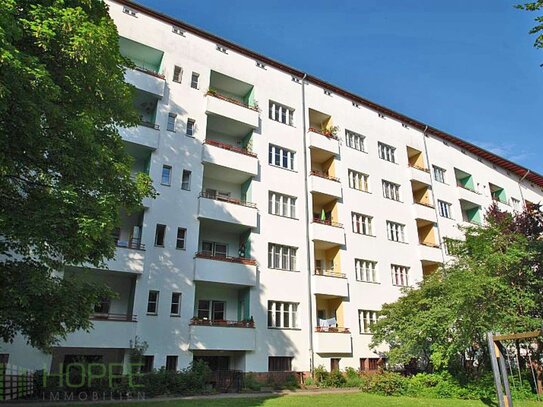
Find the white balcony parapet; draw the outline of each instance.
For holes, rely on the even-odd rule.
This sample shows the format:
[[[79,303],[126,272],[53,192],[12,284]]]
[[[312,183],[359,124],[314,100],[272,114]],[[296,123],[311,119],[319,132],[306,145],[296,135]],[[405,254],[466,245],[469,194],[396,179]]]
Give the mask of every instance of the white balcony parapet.
[[[342,190],[341,183],[339,179],[320,172],[314,170],[310,172],[310,192],[315,192],[338,198],[342,198]]]
[[[198,217],[208,219],[215,220],[223,222],[243,225],[252,228],[256,228],[258,214],[255,204],[225,197],[215,196],[211,196],[205,193],[200,193],[198,209]]]
[[[345,234],[344,230],[343,225],[334,222],[326,221],[322,221],[318,219],[314,219],[312,224],[313,240],[331,243],[335,245],[345,245]]]
[[[350,332],[348,328],[337,328],[329,327],[325,328],[321,327],[317,327],[314,337],[315,337],[315,352],[323,354],[352,354],[352,341]]]
[[[442,251],[439,245],[430,244],[426,244],[420,243],[418,247],[419,247],[420,259],[437,263],[442,263],[443,261]]]
[[[151,123],[143,123],[138,126],[127,128],[119,128],[118,130],[121,138],[125,141],[143,146],[153,150],[155,150],[158,148],[159,140],[159,134],[160,134],[158,125],[155,125]]]
[[[120,315],[115,318],[111,317],[97,316],[93,322],[93,328],[88,332],[82,330],[68,334],[65,340],[60,342],[59,346],[66,347],[111,348],[121,348],[128,349],[130,346],[130,341],[133,340],[136,334],[136,318],[132,315]],[[115,314],[107,314],[110,316]]]
[[[430,171],[426,168],[417,166],[409,165],[408,165],[410,173],[410,179],[413,180],[429,185],[431,184],[431,176]]]
[[[309,148],[315,148],[329,152],[336,155],[339,155],[339,145],[338,138],[325,135],[321,132],[317,131],[314,129],[310,128],[308,133],[309,137]]]
[[[207,92],[207,108],[206,113],[211,114],[215,114],[235,120],[253,128],[259,128],[259,113],[257,108],[245,105],[241,102],[216,93],[211,93]]]
[[[239,148],[211,140],[206,140],[204,143],[202,153],[202,160],[203,162],[217,165],[245,173],[251,176],[256,176],[258,173],[258,159],[256,155],[247,150]]]
[[[212,256],[201,252],[196,254],[195,259],[195,275],[194,280],[245,286],[256,286],[256,260],[247,258],[239,258]]]
[[[189,350],[196,350],[236,351],[254,351],[256,347],[256,338],[254,324],[250,321],[221,321],[199,320],[192,319],[189,332]]]
[[[125,74],[125,81],[135,86],[136,88],[162,98],[164,95],[165,81],[163,76],[155,72],[149,70],[145,70],[137,67],[136,69],[127,68]]]
[[[139,274],[143,273],[145,252],[143,243],[142,244],[133,240],[131,241],[118,241],[115,253],[114,258],[106,261],[107,270],[114,271],[125,272]]]
[[[414,202],[414,204],[415,218],[418,219],[427,220],[432,222],[436,222],[436,214],[434,206],[429,204]]]
[[[348,281],[345,274],[331,271],[317,269],[312,277],[313,285],[313,293],[315,294],[330,295],[340,297],[349,297]]]

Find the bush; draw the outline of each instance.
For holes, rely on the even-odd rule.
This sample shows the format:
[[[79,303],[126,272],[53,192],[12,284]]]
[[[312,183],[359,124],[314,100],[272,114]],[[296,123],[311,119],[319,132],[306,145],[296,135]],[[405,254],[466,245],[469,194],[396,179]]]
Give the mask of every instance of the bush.
[[[317,385],[321,385],[325,383],[328,379],[329,374],[326,370],[324,366],[320,365],[314,369],[314,379]]]
[[[383,373],[367,374],[362,375],[362,381],[361,390],[370,393],[391,396],[398,396],[403,395],[406,393],[408,386],[408,379],[398,373],[390,372],[381,372]]]
[[[323,383],[325,387],[334,387],[338,388],[340,387],[344,387],[346,383],[346,379],[339,369],[335,370],[332,370],[327,376]]]

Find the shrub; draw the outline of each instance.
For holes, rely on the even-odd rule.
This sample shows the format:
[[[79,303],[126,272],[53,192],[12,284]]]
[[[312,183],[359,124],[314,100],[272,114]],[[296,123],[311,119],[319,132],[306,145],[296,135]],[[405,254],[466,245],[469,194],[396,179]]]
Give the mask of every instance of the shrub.
[[[262,387],[262,382],[258,381],[255,374],[251,372],[250,372],[245,375],[244,380],[244,388],[249,390],[256,391],[260,391]]]
[[[326,371],[325,367],[321,365],[320,365],[314,369],[314,379],[317,385],[323,385],[327,380],[329,375],[328,371]]]
[[[392,395],[397,396],[404,395],[408,387],[408,380],[398,373],[390,372],[381,372],[383,373],[367,374],[362,375],[362,381],[361,390],[366,392],[390,396]]]
[[[323,383],[325,387],[334,387],[338,388],[340,387],[344,387],[346,383],[346,379],[342,373],[339,369],[335,369],[337,370],[332,370],[327,376]]]

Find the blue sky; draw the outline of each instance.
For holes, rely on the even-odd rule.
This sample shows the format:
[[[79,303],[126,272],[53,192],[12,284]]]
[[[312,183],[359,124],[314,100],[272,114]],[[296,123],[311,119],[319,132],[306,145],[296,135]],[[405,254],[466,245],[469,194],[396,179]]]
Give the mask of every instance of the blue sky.
[[[143,4],[323,79],[383,105],[455,135],[543,174],[542,146],[543,125],[543,51],[532,48],[534,38],[527,33],[533,25],[534,14],[514,9],[515,1],[499,0],[457,0],[453,1],[419,0],[369,0],[347,1],[315,0],[311,2],[276,0],[263,1],[231,0],[138,0]]]

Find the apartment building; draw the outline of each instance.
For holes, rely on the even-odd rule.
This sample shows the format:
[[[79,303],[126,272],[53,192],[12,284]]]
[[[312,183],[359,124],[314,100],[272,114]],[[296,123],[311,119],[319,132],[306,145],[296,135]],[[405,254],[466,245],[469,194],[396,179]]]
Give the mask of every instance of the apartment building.
[[[10,362],[28,368],[57,370],[60,364],[81,356],[93,361],[127,363],[134,340],[147,342],[145,368],[183,368],[196,359],[206,360],[212,368],[261,372],[281,370],[308,371],[315,367],[376,369],[383,355],[369,348],[372,326],[383,303],[397,300],[403,287],[415,285],[449,259],[445,241],[462,237],[458,225],[482,223],[484,211],[493,201],[506,210],[519,210],[527,203],[539,203],[543,194],[543,177],[473,145],[292,68],[169,17],[124,0],[109,0],[110,12],[118,26],[121,52],[137,66],[126,71],[126,79],[137,88],[136,106],[141,115],[141,126],[120,130],[128,151],[134,158],[134,172],[149,173],[160,196],[144,201],[141,213],[123,214],[123,224],[113,237],[118,247],[106,270],[91,270],[88,277],[109,284],[120,296],[96,306],[93,331],[73,333],[48,355],[27,346],[22,339],[0,347]],[[65,275],[82,272],[75,268],[68,268]]]

